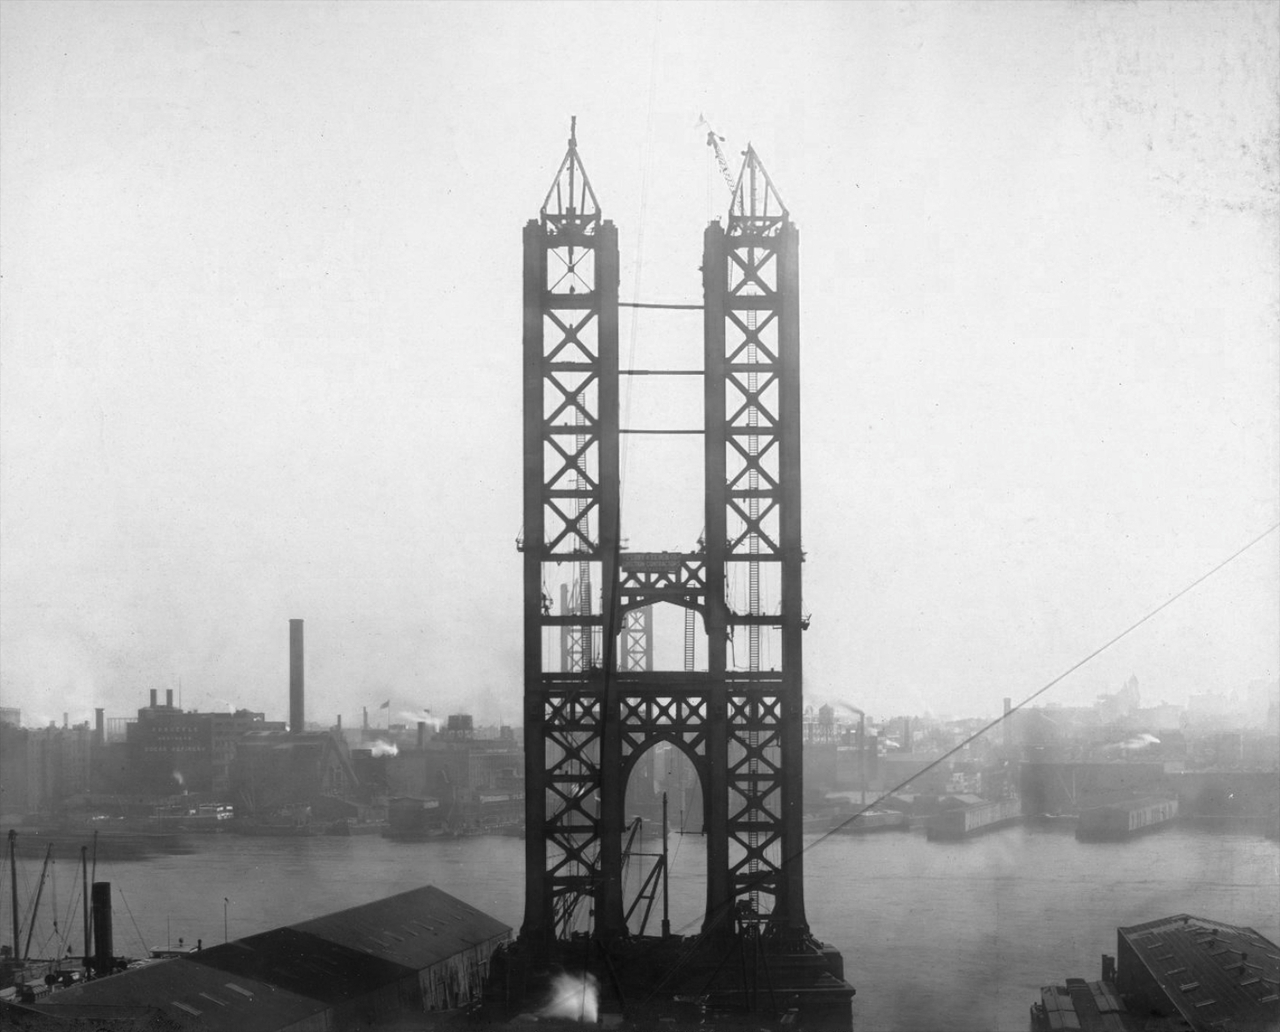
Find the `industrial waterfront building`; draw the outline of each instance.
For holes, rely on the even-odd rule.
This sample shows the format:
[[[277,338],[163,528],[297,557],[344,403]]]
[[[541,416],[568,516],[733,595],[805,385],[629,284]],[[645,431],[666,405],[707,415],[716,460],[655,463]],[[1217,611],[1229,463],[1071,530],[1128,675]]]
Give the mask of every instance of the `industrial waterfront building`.
[[[27,1006],[10,1008],[9,1018],[25,1027],[142,1028],[238,1032],[303,1032],[376,1027],[466,1007],[480,997],[493,952],[510,937],[511,928],[441,890],[428,886],[353,908],[151,963],[45,996]]]
[[[1084,1032],[1253,1032],[1280,1027],[1280,947],[1249,927],[1235,926],[1185,913],[1117,929],[1117,955],[1102,957],[1101,979],[1093,981],[1070,977],[1064,985],[1043,986],[1040,1000],[1031,1007],[1031,1032],[1047,1032],[1072,1029]]]

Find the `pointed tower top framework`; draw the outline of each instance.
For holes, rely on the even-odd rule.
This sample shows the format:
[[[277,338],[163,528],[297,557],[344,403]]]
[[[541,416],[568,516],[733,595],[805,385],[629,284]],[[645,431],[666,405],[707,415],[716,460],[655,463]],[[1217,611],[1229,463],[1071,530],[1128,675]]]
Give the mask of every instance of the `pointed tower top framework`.
[[[590,235],[595,232],[601,217],[600,208],[577,149],[576,130],[576,116],[572,116],[567,150],[542,206],[540,214],[543,226],[553,233]]]
[[[735,228],[741,231],[758,231],[776,228],[789,216],[788,211],[753,147],[748,145],[741,170],[734,188],[729,213],[729,233],[733,236]]]

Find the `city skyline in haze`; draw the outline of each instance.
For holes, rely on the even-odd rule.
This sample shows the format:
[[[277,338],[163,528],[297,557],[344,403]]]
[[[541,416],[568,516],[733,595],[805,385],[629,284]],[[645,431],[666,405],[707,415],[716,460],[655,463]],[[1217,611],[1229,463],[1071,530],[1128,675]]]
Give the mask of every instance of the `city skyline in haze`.
[[[287,619],[305,618],[310,719],[382,703],[517,724],[521,701],[520,227],[538,213],[576,114],[580,151],[605,216],[619,226],[623,300],[698,303],[702,227],[727,208],[728,192],[705,142],[707,122],[723,137],[733,171],[752,141],[800,229],[807,703],[847,701],[872,713],[998,713],[1002,697],[1025,698],[1276,522],[1280,310],[1276,178],[1280,14],[1266,4],[748,4],[291,5],[6,3],[0,10],[0,166],[6,205],[0,263],[0,698],[42,718],[134,712],[152,688],[182,688],[187,709],[242,707],[287,715]],[[1274,534],[1038,700],[1085,704],[1136,674],[1152,701],[1236,689],[1280,675],[1280,566]],[[693,550],[702,528],[699,440],[625,439],[622,532],[633,550]],[[626,309],[619,333],[624,366],[690,368],[702,359],[699,315]],[[700,392],[637,382],[624,392],[624,426],[699,426]]]

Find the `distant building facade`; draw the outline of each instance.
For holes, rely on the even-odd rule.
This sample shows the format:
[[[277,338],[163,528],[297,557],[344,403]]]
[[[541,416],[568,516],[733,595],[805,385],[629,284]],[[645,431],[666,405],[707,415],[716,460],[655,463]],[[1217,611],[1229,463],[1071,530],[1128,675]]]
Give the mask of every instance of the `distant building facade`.
[[[335,819],[356,815],[357,778],[343,741],[335,732],[310,732],[294,733],[281,730],[250,731],[239,739],[231,769],[231,796],[238,814],[263,815],[308,809],[316,819]]]
[[[228,796],[232,793],[232,767],[238,743],[250,732],[284,731],[284,722],[266,722],[264,714],[243,709],[230,713],[187,712],[172,705],[172,691],[166,692],[166,704],[159,704],[153,689],[150,705],[138,711],[137,720],[126,725],[126,755],[131,790],[141,794],[166,795],[186,793]]]
[[[68,728],[52,726],[38,729],[25,729],[6,723],[0,726],[0,812],[9,815],[49,812],[60,808],[68,798],[90,792],[94,741],[94,733],[87,723]]]

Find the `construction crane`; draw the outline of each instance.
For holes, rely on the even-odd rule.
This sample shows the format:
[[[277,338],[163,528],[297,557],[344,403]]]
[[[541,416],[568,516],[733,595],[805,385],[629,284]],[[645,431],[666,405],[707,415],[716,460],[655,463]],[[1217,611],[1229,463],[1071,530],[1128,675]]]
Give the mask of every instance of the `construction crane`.
[[[720,145],[724,140],[723,136],[718,135],[706,120],[704,116],[700,115],[698,127],[706,126],[707,131],[706,144],[713,149],[718,166],[732,196],[736,186],[736,183],[725,155]]]

